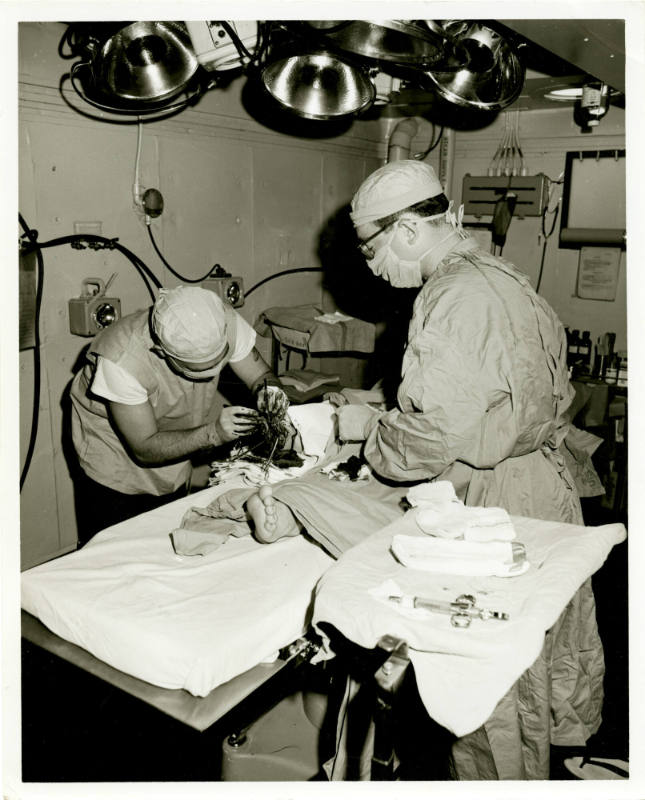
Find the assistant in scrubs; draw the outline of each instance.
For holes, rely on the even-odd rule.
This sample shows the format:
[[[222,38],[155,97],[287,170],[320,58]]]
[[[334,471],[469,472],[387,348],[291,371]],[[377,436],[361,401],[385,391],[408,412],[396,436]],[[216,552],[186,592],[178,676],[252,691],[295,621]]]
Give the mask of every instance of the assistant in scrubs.
[[[190,457],[248,434],[255,426],[257,411],[241,406],[223,406],[217,395],[219,374],[226,363],[255,395],[258,408],[286,401],[277,379],[255,347],[255,331],[232,307],[225,305],[215,293],[201,288],[180,286],[170,290],[161,290],[155,305],[126,316],[99,333],[89,346],[86,363],[71,384],[73,441],[83,473],[77,487],[80,544],[101,529],[185,494],[192,472]]]

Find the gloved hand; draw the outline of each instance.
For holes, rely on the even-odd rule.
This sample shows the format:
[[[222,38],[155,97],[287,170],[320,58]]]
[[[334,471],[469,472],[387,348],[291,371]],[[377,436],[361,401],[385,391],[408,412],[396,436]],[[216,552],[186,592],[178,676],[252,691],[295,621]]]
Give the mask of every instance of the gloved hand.
[[[289,406],[289,400],[287,395],[280,387],[273,385],[263,385],[256,395],[256,405],[258,410],[262,412],[266,412],[271,415],[284,416]]]
[[[241,406],[226,406],[222,410],[218,419],[215,424],[217,433],[222,442],[229,442],[241,437],[248,435],[257,427],[259,416],[257,412],[251,409]]]
[[[328,392],[323,395],[323,400],[329,402],[332,406],[337,407],[343,406],[349,403],[347,397],[340,392]]]
[[[338,436],[341,441],[364,441],[371,430],[372,423],[383,413],[366,405],[352,404],[348,404],[337,409],[336,413],[338,421]]]

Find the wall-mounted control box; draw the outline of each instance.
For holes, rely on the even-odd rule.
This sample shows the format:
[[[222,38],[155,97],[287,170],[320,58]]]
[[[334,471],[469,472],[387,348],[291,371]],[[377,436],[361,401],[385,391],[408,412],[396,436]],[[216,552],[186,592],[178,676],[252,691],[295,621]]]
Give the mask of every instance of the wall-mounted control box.
[[[82,293],[78,298],[73,298],[68,301],[70,333],[82,336],[93,336],[117,320],[121,318],[121,303],[119,298],[105,296],[106,286],[101,278],[87,278],[82,283]]]
[[[218,277],[213,276],[207,278],[199,284],[203,288],[216,292],[224,302],[236,308],[244,305],[244,289],[243,278],[234,276]]]

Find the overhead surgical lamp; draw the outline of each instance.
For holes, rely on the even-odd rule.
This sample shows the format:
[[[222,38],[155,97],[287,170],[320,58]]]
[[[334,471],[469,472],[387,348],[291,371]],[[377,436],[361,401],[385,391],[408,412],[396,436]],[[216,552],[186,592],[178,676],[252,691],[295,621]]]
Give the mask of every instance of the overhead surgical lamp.
[[[120,26],[110,23],[100,23],[77,26],[81,32],[74,42],[76,53],[81,55],[83,60],[73,65],[70,75],[74,89],[84,100],[97,107],[111,112],[142,115],[182,107],[203,91],[195,79],[199,65],[184,25],[176,22],[137,21]],[[83,91],[79,90],[77,80],[82,83]]]
[[[323,51],[311,53],[286,56],[271,63],[262,70],[261,79],[265,88],[272,97],[285,108],[306,118],[314,120],[329,120],[358,113],[368,108],[375,101],[376,89],[366,72],[346,62],[333,54]]]
[[[327,120],[359,114],[376,102],[383,105],[389,101],[387,83],[397,81],[432,92],[451,103],[473,110],[499,111],[518,99],[524,80],[524,67],[508,41],[488,26],[474,21],[392,20],[226,22],[102,22],[69,24],[66,39],[74,57],[81,57],[70,71],[72,87],[83,100],[105,111],[139,116],[182,109],[218,83],[206,76],[243,69],[259,80],[268,94],[283,107],[296,114],[312,120]]]
[[[524,84],[525,68],[507,40],[490,28],[477,22],[461,21],[447,21],[442,25],[451,44],[450,55],[446,63],[425,71],[426,83],[444,99],[461,107],[484,111],[498,111],[510,105],[519,97]]]
[[[442,60],[444,53],[445,32],[434,23],[428,24],[424,21],[411,21],[389,20],[380,21],[360,20],[349,21],[308,21],[304,24],[315,31],[335,48],[378,61],[408,66],[428,66]]]

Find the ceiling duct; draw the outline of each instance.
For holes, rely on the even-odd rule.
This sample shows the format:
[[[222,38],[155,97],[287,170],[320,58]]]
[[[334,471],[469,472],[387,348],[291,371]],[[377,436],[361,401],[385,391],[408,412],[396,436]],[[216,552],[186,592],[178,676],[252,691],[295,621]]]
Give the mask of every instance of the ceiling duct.
[[[604,82],[617,92],[625,93],[625,19],[576,19],[543,19],[499,20],[501,24],[517,37],[524,37],[528,42],[544,49],[547,59],[549,54],[574,67],[567,74],[581,72]]]

